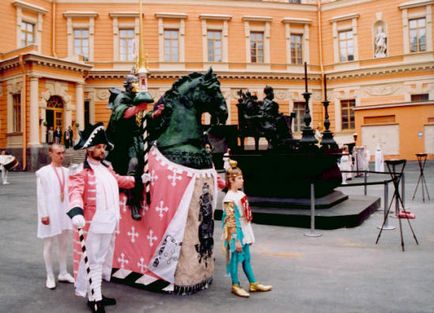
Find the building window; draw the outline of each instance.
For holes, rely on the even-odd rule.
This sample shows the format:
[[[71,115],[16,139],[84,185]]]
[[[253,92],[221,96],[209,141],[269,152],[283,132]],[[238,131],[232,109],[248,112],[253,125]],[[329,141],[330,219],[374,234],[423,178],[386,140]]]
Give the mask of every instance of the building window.
[[[134,29],[120,29],[119,32],[119,57],[120,61],[134,61],[135,57],[135,34]]]
[[[179,62],[179,30],[169,29],[165,29],[164,32],[164,61],[167,62]]]
[[[208,62],[222,62],[222,32],[217,30],[208,30],[207,34],[208,46]]]
[[[21,46],[24,47],[31,44],[35,43],[35,24],[24,21],[21,24]]]
[[[294,132],[301,132],[304,125],[304,120],[303,120],[305,112],[305,102],[294,102],[293,112],[295,112],[296,116],[295,115]]]
[[[301,4],[301,0],[289,0],[287,1],[291,4]]]
[[[74,48],[74,54],[76,55],[80,55],[88,59],[89,55],[89,30],[87,29],[74,29],[73,33],[74,39],[73,38]]]
[[[349,31],[342,31],[338,33],[339,43],[339,56],[340,62],[354,61],[354,48],[353,35],[353,31],[351,30],[347,30]]]
[[[410,46],[410,52],[417,52],[426,51],[426,19],[424,18],[419,18],[415,19],[410,19],[409,22],[409,26]]]
[[[303,39],[303,35],[299,34],[291,34],[291,64],[302,64],[303,62],[303,44],[302,46]]]
[[[21,132],[21,94],[14,94],[12,97],[13,104],[12,105],[12,131],[15,132]]]
[[[355,105],[355,100],[353,99],[349,99],[351,100],[341,100],[341,114],[342,130],[347,130],[354,129],[355,127],[354,109]]]
[[[251,55],[250,53],[252,63],[264,63],[264,33],[262,32],[251,32],[250,35],[250,45]]]
[[[425,101],[429,101],[429,94],[412,94],[411,97],[411,102],[418,102]]]

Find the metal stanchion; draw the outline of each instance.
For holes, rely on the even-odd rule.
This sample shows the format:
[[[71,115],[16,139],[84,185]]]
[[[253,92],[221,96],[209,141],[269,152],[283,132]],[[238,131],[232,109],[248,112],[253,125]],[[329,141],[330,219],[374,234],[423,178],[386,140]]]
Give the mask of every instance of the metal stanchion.
[[[364,174],[364,194],[366,197],[367,193],[367,172],[365,169]]]
[[[384,217],[383,224],[384,225],[376,227],[379,229],[388,230],[392,230],[396,228],[395,226],[389,225],[388,221],[388,215],[389,211],[388,206],[388,184],[386,181],[384,184]]]
[[[309,231],[303,234],[306,236],[311,237],[319,237],[323,234],[316,232],[315,227],[315,194],[314,183],[311,183],[310,191],[311,199],[311,226]]]

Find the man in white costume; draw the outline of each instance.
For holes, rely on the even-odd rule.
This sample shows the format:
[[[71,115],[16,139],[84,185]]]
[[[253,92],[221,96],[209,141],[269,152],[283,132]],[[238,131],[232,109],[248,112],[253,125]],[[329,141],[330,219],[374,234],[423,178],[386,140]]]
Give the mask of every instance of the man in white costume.
[[[55,289],[56,283],[53,268],[53,262],[52,253],[54,242],[57,241],[59,250],[59,273],[58,278],[59,282],[74,283],[74,279],[67,271],[67,265],[66,263],[68,239],[72,237],[72,225],[70,220],[66,214],[68,203],[67,193],[68,189],[68,169],[62,166],[64,158],[64,146],[55,144],[49,147],[49,154],[51,159],[51,163],[41,168],[36,172],[37,184],[37,198],[38,218],[37,237],[43,239],[43,255],[47,274],[46,287],[50,289]]]
[[[91,312],[105,313],[105,306],[117,304],[114,298],[103,297],[101,289],[102,279],[109,280],[110,278],[114,247],[115,231],[120,218],[119,195],[119,188],[128,189],[134,188],[136,184],[141,184],[141,178],[130,176],[121,176],[115,173],[109,164],[104,161],[106,148],[111,149],[112,145],[108,140],[102,124],[88,125],[84,131],[80,132],[80,141],[74,146],[75,150],[86,149],[86,160],[71,171],[69,178],[69,205],[68,216],[72,218],[73,225],[84,230],[86,250],[90,272],[87,277],[84,261],[80,254],[81,248],[74,246],[74,265],[79,264],[75,288],[76,296],[88,296],[88,306]],[[78,243],[78,237],[75,233],[74,244]]]
[[[383,153],[379,144],[378,144],[376,148],[375,157],[375,171],[382,172],[384,172],[384,158]]]

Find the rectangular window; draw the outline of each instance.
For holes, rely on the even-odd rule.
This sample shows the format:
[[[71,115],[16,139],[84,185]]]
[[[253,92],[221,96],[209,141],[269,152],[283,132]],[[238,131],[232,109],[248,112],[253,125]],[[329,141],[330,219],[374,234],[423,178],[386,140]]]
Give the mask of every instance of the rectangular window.
[[[264,63],[264,33],[262,32],[251,32],[250,35],[250,42],[251,60],[249,60],[253,63]]]
[[[80,55],[87,58],[89,57],[89,30],[87,29],[74,29],[73,33],[74,47],[74,54],[76,55]]]
[[[355,99],[352,99],[348,100],[342,100],[340,101],[341,105],[341,114],[342,130],[347,130],[354,129],[355,127],[354,109],[355,105]]]
[[[410,19],[409,22],[409,26],[410,46],[410,52],[417,52],[426,51],[426,19],[424,18],[419,18],[415,19]]]
[[[340,62],[354,61],[354,48],[353,33],[352,29],[347,31],[342,31],[338,33],[339,45],[339,50]]]
[[[305,112],[305,102],[294,102],[294,106],[293,111],[294,111],[296,115],[294,123],[294,132],[301,132],[304,125],[304,120],[303,120]]]
[[[429,94],[412,94],[411,97],[411,102],[418,102],[425,101],[429,101]]]
[[[288,2],[291,4],[301,4],[301,0],[289,0]]]
[[[212,30],[208,30],[207,34],[208,46],[208,62],[222,62],[222,32],[220,31]]]
[[[119,57],[120,61],[134,61],[135,57],[135,34],[133,29],[120,29],[119,32]]]
[[[14,94],[12,97],[12,102],[13,100],[12,107],[12,131],[15,132],[21,132],[21,94]]]
[[[171,29],[165,29],[164,32],[164,61],[167,62],[179,62],[179,30]]]
[[[302,64],[303,62],[303,47],[302,45],[303,35],[299,34],[291,34],[291,63],[294,64]]]
[[[24,47],[31,44],[35,43],[35,24],[29,22],[23,21],[21,24],[21,46]]]

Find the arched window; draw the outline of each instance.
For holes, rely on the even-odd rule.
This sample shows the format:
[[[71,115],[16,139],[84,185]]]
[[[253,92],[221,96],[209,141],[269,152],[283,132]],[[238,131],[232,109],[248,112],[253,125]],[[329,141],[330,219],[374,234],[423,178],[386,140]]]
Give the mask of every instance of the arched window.
[[[51,96],[47,102],[47,108],[52,109],[61,109],[64,107],[64,103],[63,99],[59,96],[53,95],[55,96]]]

